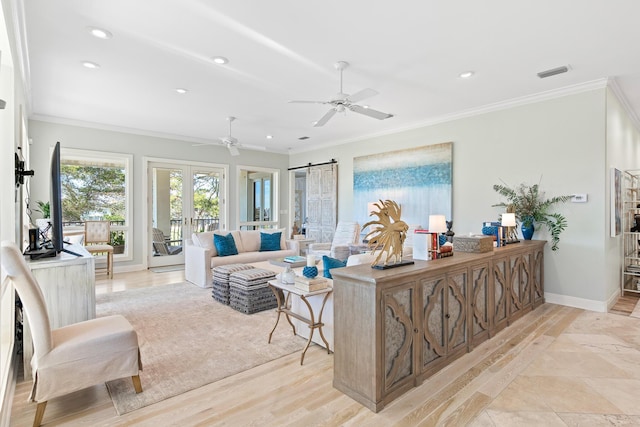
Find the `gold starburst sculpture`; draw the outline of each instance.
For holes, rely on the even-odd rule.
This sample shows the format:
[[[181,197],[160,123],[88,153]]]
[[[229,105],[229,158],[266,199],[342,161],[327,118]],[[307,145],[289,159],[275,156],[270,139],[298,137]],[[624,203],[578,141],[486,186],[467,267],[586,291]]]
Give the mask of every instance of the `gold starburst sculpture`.
[[[363,229],[370,225],[374,228],[364,237],[368,242],[368,246],[374,255],[379,252],[372,264],[373,267],[379,262],[385,253],[384,265],[388,265],[392,258],[394,263],[398,263],[402,261],[402,252],[408,226],[405,222],[400,219],[401,215],[401,207],[394,201],[388,200],[380,201],[373,204],[379,211],[372,210],[369,216],[376,216],[377,220],[370,221],[363,225]]]

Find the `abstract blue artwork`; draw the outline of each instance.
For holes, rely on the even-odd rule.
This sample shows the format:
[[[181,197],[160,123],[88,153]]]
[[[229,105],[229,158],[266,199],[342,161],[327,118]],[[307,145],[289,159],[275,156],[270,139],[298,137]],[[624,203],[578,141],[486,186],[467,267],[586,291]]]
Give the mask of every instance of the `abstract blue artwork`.
[[[452,220],[452,142],[438,144],[354,158],[354,200],[353,205],[354,217],[361,225],[370,220],[368,204],[388,199],[400,203],[402,210],[402,220],[410,225],[420,225],[427,229],[429,215],[444,214],[447,220]]]

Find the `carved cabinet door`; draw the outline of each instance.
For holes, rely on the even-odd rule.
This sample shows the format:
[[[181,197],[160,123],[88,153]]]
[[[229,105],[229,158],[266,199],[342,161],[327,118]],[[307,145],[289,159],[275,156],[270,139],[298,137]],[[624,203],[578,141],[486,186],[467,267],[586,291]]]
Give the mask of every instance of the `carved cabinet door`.
[[[415,337],[417,330],[414,323],[415,311],[415,284],[411,284],[391,289],[382,295],[384,314],[382,337],[384,353],[383,367],[384,377],[384,395],[408,382],[413,382],[416,373],[414,364],[415,354]]]
[[[474,347],[490,337],[490,324],[492,301],[490,282],[491,273],[490,263],[485,262],[481,264],[471,265],[470,270],[471,277],[470,284],[470,313],[471,345]]]
[[[466,352],[468,345],[467,275],[469,271],[465,268],[420,281],[422,313],[422,339],[420,349],[421,372],[430,374],[442,368],[446,363],[446,359],[454,352]]]
[[[509,295],[509,323],[527,312],[531,309],[532,304],[531,283],[532,285],[531,264],[532,257],[530,252],[524,252],[526,253],[514,254],[509,257],[510,274]]]
[[[492,305],[491,334],[494,334],[507,326],[508,314],[509,279],[508,256],[496,257],[493,262],[492,291]]]
[[[532,257],[532,299],[533,309],[545,302],[544,295],[544,247],[534,250]]]

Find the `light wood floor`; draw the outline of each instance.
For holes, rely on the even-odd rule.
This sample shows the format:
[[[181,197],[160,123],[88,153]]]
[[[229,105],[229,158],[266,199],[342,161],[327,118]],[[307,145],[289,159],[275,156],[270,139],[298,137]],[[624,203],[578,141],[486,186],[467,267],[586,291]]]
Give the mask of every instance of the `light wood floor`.
[[[640,390],[640,319],[629,315],[595,313],[546,303],[416,388],[394,401],[377,415],[331,387],[333,357],[315,345],[307,353],[304,366],[299,365],[299,354],[293,354],[159,403],[121,416],[117,415],[104,385],[100,385],[48,402],[43,425],[52,426],[291,426],[463,426],[579,426],[640,425],[640,407],[637,403]],[[101,279],[97,280],[97,292],[114,292],[120,290],[173,283],[184,279],[184,272],[115,274],[113,280]],[[36,404],[26,402],[31,383],[19,380],[12,410],[11,426],[31,426]]]

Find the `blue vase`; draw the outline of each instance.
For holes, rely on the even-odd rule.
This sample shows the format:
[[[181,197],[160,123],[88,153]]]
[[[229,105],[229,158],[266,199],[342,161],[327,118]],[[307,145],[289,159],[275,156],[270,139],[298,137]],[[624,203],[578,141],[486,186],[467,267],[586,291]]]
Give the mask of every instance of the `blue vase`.
[[[535,230],[533,222],[533,220],[527,220],[525,219],[521,225],[521,229],[523,236],[524,240],[531,240]]]
[[[303,269],[303,276],[309,278],[314,278],[317,276],[318,272],[318,270],[316,266],[305,266]]]

